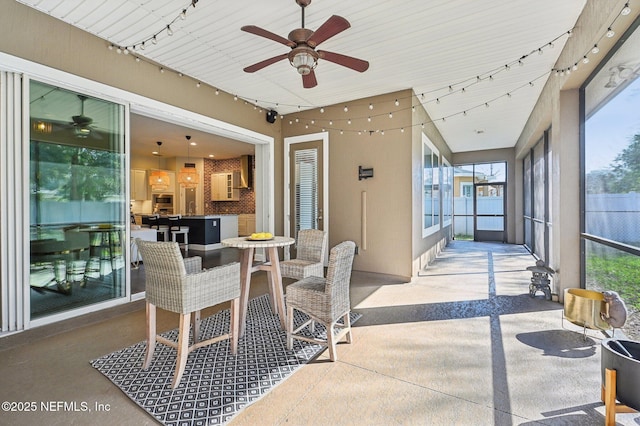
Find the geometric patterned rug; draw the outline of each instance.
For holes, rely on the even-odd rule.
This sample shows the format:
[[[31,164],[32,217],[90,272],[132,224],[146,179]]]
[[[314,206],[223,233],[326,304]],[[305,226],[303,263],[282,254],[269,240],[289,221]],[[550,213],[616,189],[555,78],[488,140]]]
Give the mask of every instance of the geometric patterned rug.
[[[245,335],[239,339],[237,356],[229,354],[229,340],[223,341],[194,350],[189,354],[185,372],[178,387],[172,390],[171,385],[176,359],[176,350],[158,343],[150,366],[146,371],[141,368],[146,348],[146,340],[91,361],[92,365],[116,385],[130,398],[157,420],[166,425],[224,425],[244,408],[259,399],[302,366],[320,354],[325,347],[295,340],[293,350],[286,350],[286,332],[280,328],[278,316],[271,310],[268,294],[249,300]],[[226,333],[229,326],[229,310],[227,309],[202,320],[200,333],[203,338]],[[294,324],[301,324],[306,316],[295,310]],[[321,338],[326,335],[323,326],[316,325],[315,336]],[[177,337],[178,329],[161,334],[173,340]],[[360,318],[360,314],[351,313],[352,324]]]

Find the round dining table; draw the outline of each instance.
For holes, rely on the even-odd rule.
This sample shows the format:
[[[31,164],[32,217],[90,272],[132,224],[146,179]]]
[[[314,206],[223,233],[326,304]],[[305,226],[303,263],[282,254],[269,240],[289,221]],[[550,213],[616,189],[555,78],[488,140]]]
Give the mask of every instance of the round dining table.
[[[284,301],[284,293],[279,263],[278,248],[292,245],[296,240],[289,237],[276,236],[270,239],[252,239],[248,237],[238,237],[225,239],[221,241],[222,246],[240,248],[241,276],[240,319],[240,336],[244,336],[251,276],[252,273],[258,271],[266,271],[273,312],[279,316],[282,329],[286,328],[286,311]],[[255,249],[262,249],[266,249],[267,261],[263,263],[253,264]]]

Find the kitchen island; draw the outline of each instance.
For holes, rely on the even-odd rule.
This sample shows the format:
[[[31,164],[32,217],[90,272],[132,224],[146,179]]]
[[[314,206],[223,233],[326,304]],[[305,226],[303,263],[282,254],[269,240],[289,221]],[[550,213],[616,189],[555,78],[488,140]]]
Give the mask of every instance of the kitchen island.
[[[222,239],[238,237],[238,215],[228,214],[221,215],[200,215],[182,216],[181,225],[189,227],[189,249],[206,251],[218,249],[223,247],[221,243]],[[169,225],[169,221],[167,216],[160,216],[160,224],[165,225]],[[148,215],[142,215],[142,221],[143,225],[148,225]]]

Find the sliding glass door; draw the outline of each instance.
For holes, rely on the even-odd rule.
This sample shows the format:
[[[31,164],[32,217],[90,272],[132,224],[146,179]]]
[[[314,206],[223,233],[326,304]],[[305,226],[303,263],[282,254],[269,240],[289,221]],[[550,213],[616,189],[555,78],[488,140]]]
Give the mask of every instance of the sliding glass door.
[[[124,106],[35,81],[30,82],[30,263],[30,296],[31,320],[107,300],[125,296],[125,264],[126,224],[128,213],[125,185],[124,118]]]

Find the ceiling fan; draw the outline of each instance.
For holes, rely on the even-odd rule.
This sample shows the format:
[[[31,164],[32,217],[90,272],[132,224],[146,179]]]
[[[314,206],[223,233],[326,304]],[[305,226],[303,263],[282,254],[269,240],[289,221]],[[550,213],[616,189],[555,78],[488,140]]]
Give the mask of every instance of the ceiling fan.
[[[314,49],[321,43],[350,27],[349,22],[344,18],[336,15],[332,16],[315,31],[304,28],[305,22],[304,9],[310,4],[312,0],[294,0],[301,7],[302,15],[302,23],[301,28],[295,29],[290,32],[287,39],[264,29],[251,25],[242,27],[241,30],[250,33],[281,43],[291,48],[290,52],[273,57],[244,68],[245,72],[252,73],[286,58],[302,77],[304,88],[312,88],[318,85],[314,71],[320,58],[354,70],[360,72],[366,71],[370,64],[366,61],[337,53]]]
[[[86,138],[91,134],[91,130],[90,126],[93,122],[93,119],[89,117],[84,115],[84,107],[87,96],[81,95],[77,95],[81,102],[81,110],[80,115],[76,115],[72,116],[72,122],[68,124],[74,125],[74,131],[77,137],[82,138]]]

